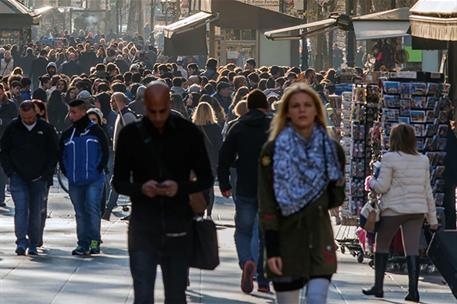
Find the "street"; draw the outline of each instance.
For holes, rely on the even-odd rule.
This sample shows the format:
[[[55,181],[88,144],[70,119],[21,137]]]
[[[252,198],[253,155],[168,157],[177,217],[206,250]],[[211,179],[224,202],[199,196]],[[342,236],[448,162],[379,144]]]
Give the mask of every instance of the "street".
[[[70,303],[74,304],[95,303],[100,304],[133,303],[132,283],[129,270],[126,237],[127,223],[120,219],[124,214],[119,208],[110,222],[102,221],[102,255],[85,258],[70,256],[76,242],[74,213],[68,196],[54,187],[50,193],[49,216],[45,232],[45,251],[36,257],[15,255],[12,200],[8,199],[8,209],[0,209],[0,227],[2,234],[0,241],[0,303],[17,304],[51,304]],[[219,240],[221,264],[215,271],[207,271],[191,270],[190,285],[187,294],[189,303],[231,304],[244,303],[274,303],[273,294],[263,294],[255,292],[251,295],[246,295],[241,292],[239,285],[241,272],[238,268],[233,236],[233,222],[234,208],[230,200],[226,200],[218,196],[213,218],[219,225]],[[366,262],[358,264],[355,258],[348,254],[339,253],[339,272],[334,276],[328,300],[328,304],[359,303],[404,303],[403,298],[407,291],[407,275],[387,273],[385,281],[385,300],[377,300],[363,296],[360,290],[372,284],[373,272]],[[457,303],[439,275],[430,275],[420,279],[420,289],[422,303],[438,304]],[[156,303],[163,303],[163,293],[162,282],[159,278],[156,282]]]

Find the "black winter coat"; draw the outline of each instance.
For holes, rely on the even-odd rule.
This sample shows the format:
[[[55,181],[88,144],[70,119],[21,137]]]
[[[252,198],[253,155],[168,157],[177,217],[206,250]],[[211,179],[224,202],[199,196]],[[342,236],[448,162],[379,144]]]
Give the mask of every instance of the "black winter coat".
[[[36,124],[32,130],[30,131],[25,127],[20,118],[17,118],[8,125],[1,140],[1,149],[0,158],[2,166],[7,176],[11,176],[14,172],[27,182],[41,177],[45,180],[52,178],[58,159],[58,142],[56,133],[53,127],[42,119],[37,119]]]
[[[18,108],[16,104],[10,100],[7,100],[3,102],[0,102],[0,138],[2,137],[6,129],[10,122],[18,116]]]
[[[65,63],[63,63],[61,69],[62,69],[62,73],[70,77],[71,77],[74,75],[80,75],[82,70],[81,71],[81,66],[75,61],[69,61]]]
[[[222,145],[222,128],[217,124],[209,124],[204,126],[200,126],[200,130],[201,129],[204,135],[205,144],[209,157],[213,175],[217,175],[217,168],[219,155],[219,151]]]
[[[251,110],[237,121],[229,131],[221,148],[219,156],[218,177],[220,188],[222,192],[231,190],[232,186],[230,185],[229,176],[230,167],[234,166],[237,170],[237,194],[242,196],[253,197],[257,197],[257,170],[260,152],[268,137],[268,131],[271,120],[271,116],[259,110]]]
[[[132,203],[132,208],[129,226],[129,251],[134,250],[161,247],[171,239],[170,235],[177,235],[190,234],[191,230],[193,214],[189,202],[189,194],[199,192],[213,186],[213,178],[207,153],[205,148],[203,135],[194,124],[176,115],[170,115],[161,134],[146,117],[139,122],[133,123],[126,126],[121,130],[117,143],[112,184],[118,193],[130,196]],[[166,180],[172,180],[178,183],[178,193],[172,198],[159,196],[154,198],[149,198],[142,194],[142,185],[149,180],[154,180],[160,183]],[[195,173],[197,181],[190,181],[191,170]],[[142,135],[140,127],[142,123],[146,136]],[[173,248],[178,251],[186,248]],[[175,237],[176,242],[180,243]]]

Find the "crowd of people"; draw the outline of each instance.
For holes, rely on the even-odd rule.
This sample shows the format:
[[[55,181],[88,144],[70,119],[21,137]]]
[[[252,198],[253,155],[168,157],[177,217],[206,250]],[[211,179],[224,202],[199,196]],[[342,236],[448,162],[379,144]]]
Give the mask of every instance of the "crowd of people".
[[[100,227],[102,219],[109,220],[120,194],[131,196],[132,208],[129,224],[129,254],[135,292],[135,303],[153,303],[156,268],[159,263],[163,271],[166,303],[185,303],[190,252],[192,219],[194,215],[188,202],[190,194],[202,191],[208,204],[206,215],[211,218],[215,198],[213,184],[216,176],[223,196],[233,198],[235,205],[235,244],[242,274],[241,288],[246,294],[253,291],[255,278],[259,292],[270,292],[271,280],[279,303],[298,303],[300,289],[306,284],[308,303],[325,303],[331,277],[336,271],[336,252],[328,209],[338,207],[344,200],[344,154],[341,147],[330,135],[325,110],[326,96],[334,92],[338,77],[336,70],[319,71],[279,66],[259,67],[254,59],[248,59],[243,68],[230,63],[221,67],[216,59],[210,57],[203,68],[194,62],[185,63],[182,59],[169,63],[156,63],[157,53],[153,48],[118,39],[109,41],[101,37],[97,40],[76,42],[71,46],[57,48],[29,44],[22,55],[17,46],[0,47],[0,134],[1,140],[0,203],[5,205],[5,189],[8,179],[15,207],[16,254],[35,256],[42,245],[48,193],[57,163],[68,179],[70,198],[75,210],[77,226],[77,245],[71,254],[80,256],[100,253]],[[417,222],[426,212],[436,224],[428,197],[419,197],[415,202],[424,208],[411,219]],[[382,295],[382,286],[377,275],[377,285],[365,294]],[[416,275],[410,286],[411,299],[418,299]],[[372,189],[386,188],[384,168],[381,181],[371,184]],[[355,83],[363,78],[363,71],[355,68],[353,78]],[[401,146],[398,151],[416,155],[415,150]],[[415,242],[407,254],[417,256]],[[411,218],[402,217],[394,223],[400,225]],[[424,174],[423,184],[431,183]],[[385,243],[392,237],[388,233]]]

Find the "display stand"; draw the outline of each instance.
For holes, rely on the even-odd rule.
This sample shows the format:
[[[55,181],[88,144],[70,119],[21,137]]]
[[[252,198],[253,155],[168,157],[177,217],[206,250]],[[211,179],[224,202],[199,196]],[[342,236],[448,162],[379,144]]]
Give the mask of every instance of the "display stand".
[[[401,73],[392,73],[388,80],[383,80],[383,93],[382,126],[383,132],[382,147],[385,152],[389,149],[389,143],[390,131],[395,124],[402,123],[409,124],[415,129],[417,142],[417,148],[419,152],[425,154],[430,159],[431,169],[430,175],[432,187],[435,200],[437,206],[442,206],[444,198],[444,162],[446,155],[446,136],[449,128],[448,115],[451,109],[451,103],[448,96],[450,85],[443,83],[444,77],[440,74],[420,74],[413,72],[403,72]]]

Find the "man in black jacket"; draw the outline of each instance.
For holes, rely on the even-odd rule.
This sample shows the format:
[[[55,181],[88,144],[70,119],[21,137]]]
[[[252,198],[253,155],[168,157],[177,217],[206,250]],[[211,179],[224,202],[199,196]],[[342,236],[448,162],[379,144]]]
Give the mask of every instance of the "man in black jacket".
[[[257,279],[259,292],[269,292],[269,284],[263,273],[263,241],[259,242],[258,221],[257,176],[259,157],[263,145],[267,140],[271,117],[267,114],[268,104],[266,97],[261,90],[253,90],[248,96],[247,102],[249,111],[236,122],[229,131],[220,151],[219,158],[218,177],[220,189],[224,197],[232,196],[230,181],[230,167],[235,164],[237,172],[237,181],[236,186],[237,192],[234,196],[236,210],[235,221],[235,242],[240,266],[243,270],[241,288],[243,292],[250,293],[253,289],[253,276],[256,270],[256,260],[257,262]],[[258,243],[257,249],[251,250],[251,242]]]
[[[170,113],[170,99],[169,90],[166,84],[157,81],[150,84],[145,93],[146,116],[139,122],[126,125],[120,133],[117,144],[112,184],[118,193],[130,196],[132,203],[132,210],[129,225],[128,241],[130,260],[130,266],[134,284],[134,303],[154,303],[154,286],[157,264],[161,265],[165,290],[165,303],[186,303],[185,291],[187,283],[191,244],[191,232],[193,213],[189,203],[189,194],[199,192],[213,186],[213,178],[207,153],[205,148],[203,135],[197,127],[184,119]],[[196,180],[190,180],[191,171],[195,173]],[[134,158],[131,151],[135,151]]]
[[[80,65],[78,64],[77,59],[76,53],[70,53],[68,59],[68,61],[63,64],[62,63],[61,70],[62,68],[62,73],[70,77],[74,76],[75,75],[80,75],[82,70]]]
[[[16,118],[18,114],[17,105],[9,99],[7,97],[6,93],[4,89],[3,84],[0,84],[0,139],[1,139],[8,125],[12,120]],[[5,189],[7,181],[7,177],[2,167],[0,165],[0,207],[6,207],[5,198]]]
[[[46,73],[46,68],[49,62],[47,58],[46,59],[47,54],[47,50],[41,50],[40,52],[40,56],[37,58],[32,62],[31,73],[33,88],[36,89],[39,87],[39,77]]]
[[[11,192],[15,207],[15,216],[16,251],[17,255],[25,255],[27,247],[29,255],[37,255],[37,248],[41,239],[41,212],[46,185],[46,181],[53,175],[57,160],[58,148],[56,132],[53,127],[42,119],[37,119],[37,114],[34,105],[31,101],[25,101],[20,106],[20,118],[11,122],[6,129],[1,141],[1,148],[0,159],[3,167],[10,180]]]

